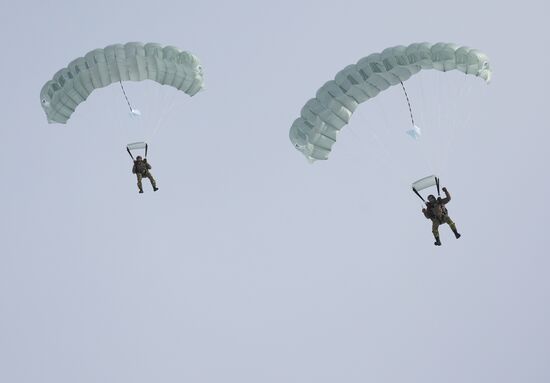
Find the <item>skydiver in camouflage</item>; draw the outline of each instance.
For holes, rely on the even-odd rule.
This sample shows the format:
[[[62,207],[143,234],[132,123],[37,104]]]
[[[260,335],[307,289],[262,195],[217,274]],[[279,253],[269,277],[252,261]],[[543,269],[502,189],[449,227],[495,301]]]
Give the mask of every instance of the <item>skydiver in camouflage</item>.
[[[448,215],[447,208],[444,206],[452,199],[447,189],[444,186],[442,189],[445,194],[445,198],[438,197],[437,199],[432,195],[428,195],[428,202],[426,202],[426,208],[423,208],[422,211],[425,217],[432,220],[432,230],[435,240],[434,245],[441,246],[438,228],[441,224],[447,223],[450,227],[457,239],[462,235],[458,232],[455,224]]]
[[[157,191],[156,182],[152,175],[149,171],[152,167],[147,161],[147,159],[143,159],[141,156],[137,156],[132,169],[132,173],[137,175],[137,185],[139,189],[139,193],[143,193],[142,178],[145,177],[149,179],[154,191]]]

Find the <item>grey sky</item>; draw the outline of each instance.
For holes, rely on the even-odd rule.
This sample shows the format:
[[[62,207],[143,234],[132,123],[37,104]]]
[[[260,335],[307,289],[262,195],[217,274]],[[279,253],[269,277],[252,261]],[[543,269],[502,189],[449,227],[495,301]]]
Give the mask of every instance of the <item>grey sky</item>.
[[[51,382],[537,382],[550,382],[549,237],[548,122],[546,62],[550,62],[547,2],[531,0],[513,3],[416,1],[383,4],[362,1],[190,2],[160,0],[155,2],[123,1],[111,2],[37,1],[0,3],[4,82],[0,159],[3,173],[0,262],[0,382]],[[385,47],[418,41],[447,41],[479,48],[489,55],[495,76],[490,86],[469,78],[467,98],[453,89],[466,83],[460,75],[430,72],[412,80],[408,90],[425,135],[417,147],[403,133],[410,125],[401,89],[390,89],[374,102],[363,104],[340,136],[329,161],[310,164],[291,146],[287,132],[305,102],[343,67]],[[124,144],[135,139],[125,102],[116,86],[96,91],[66,125],[48,125],[39,103],[40,86],[69,61],[95,48],[129,41],[158,42],[194,52],[203,62],[207,89],[193,98],[148,84],[127,84],[131,99],[145,114],[142,129],[152,129],[148,106],[171,105],[157,134],[152,137],[150,159],[161,190],[138,195]],[[407,189],[410,182],[428,174],[419,153],[436,163],[443,182],[454,195],[448,209],[464,235],[458,242],[447,227],[441,228],[443,247],[434,248],[429,223],[421,216],[419,200]],[[443,95],[432,94],[429,88],[444,78]],[[448,129],[455,116],[461,124]]]

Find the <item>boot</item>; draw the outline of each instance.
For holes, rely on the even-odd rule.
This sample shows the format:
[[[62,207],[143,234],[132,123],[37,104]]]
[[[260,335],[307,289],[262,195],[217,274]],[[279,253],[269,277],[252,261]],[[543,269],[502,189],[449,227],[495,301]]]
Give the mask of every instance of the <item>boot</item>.
[[[142,188],[141,190],[140,188],[139,193],[142,194],[143,192]]]
[[[455,236],[456,239],[460,238],[461,236],[460,232],[459,234],[457,230],[454,230],[453,232]]]
[[[156,192],[158,189],[159,191],[158,187],[154,186],[156,187],[153,187],[153,190]]]
[[[439,237],[437,236],[435,237],[436,241],[434,243],[435,246],[441,246],[441,242]]]

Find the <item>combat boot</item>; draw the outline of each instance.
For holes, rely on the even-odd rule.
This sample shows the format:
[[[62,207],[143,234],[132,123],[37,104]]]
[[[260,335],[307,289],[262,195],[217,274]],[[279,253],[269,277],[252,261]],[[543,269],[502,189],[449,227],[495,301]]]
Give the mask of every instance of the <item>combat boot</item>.
[[[457,230],[454,230],[453,232],[455,236],[456,239],[460,238],[461,236],[460,232],[459,234]]]
[[[441,246],[441,242],[439,237],[435,237],[436,241],[434,243],[435,246]]]
[[[156,193],[157,190],[159,190],[159,188],[155,186],[153,189]]]

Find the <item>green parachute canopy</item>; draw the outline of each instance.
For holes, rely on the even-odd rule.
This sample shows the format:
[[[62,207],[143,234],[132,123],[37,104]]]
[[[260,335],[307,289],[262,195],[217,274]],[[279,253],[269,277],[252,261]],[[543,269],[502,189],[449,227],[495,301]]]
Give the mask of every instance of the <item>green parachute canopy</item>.
[[[292,144],[310,160],[326,160],[336,140],[338,132],[347,124],[358,105],[376,96],[382,91],[407,80],[413,75],[424,69],[435,69],[443,72],[457,70],[469,75],[477,76],[489,83],[491,76],[491,71],[488,58],[485,54],[477,50],[449,43],[430,44],[426,42],[388,48],[380,53],[375,53],[361,59],[355,64],[347,66],[336,75],[335,79],[327,82],[316,92],[316,97],[309,100],[302,109],[300,117],[292,124],[289,134]]]
[[[171,86],[192,96],[203,88],[203,76],[202,69],[199,59],[191,53],[180,50],[172,46],[165,46],[155,43],[144,44],[137,42],[130,42],[123,45],[117,44],[108,46],[103,49],[96,49],[91,51],[84,56],[73,60],[67,67],[60,70],[42,88],[40,94],[41,104],[46,114],[49,123],[66,123],[79,104],[86,100],[93,90],[104,87],[119,81],[136,81],[151,80],[163,85]]]

